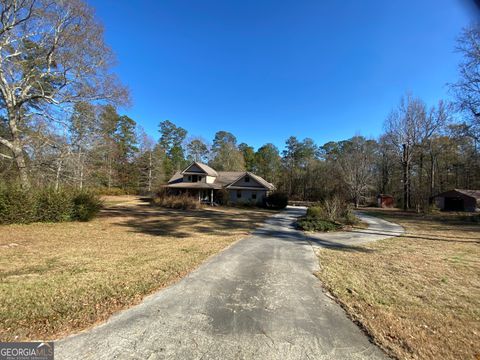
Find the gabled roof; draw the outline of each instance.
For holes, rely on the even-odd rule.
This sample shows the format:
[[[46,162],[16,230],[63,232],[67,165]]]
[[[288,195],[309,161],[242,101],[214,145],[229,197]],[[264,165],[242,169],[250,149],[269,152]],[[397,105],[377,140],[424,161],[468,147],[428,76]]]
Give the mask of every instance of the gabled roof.
[[[244,177],[248,175],[258,183],[264,187],[270,190],[272,190],[275,188],[274,185],[268,182],[259,176],[256,175],[250,172],[239,172],[239,174],[241,174],[226,187],[235,186],[233,185]]]
[[[176,172],[170,179],[168,182],[168,184],[172,184],[181,182],[183,181],[183,177],[182,173],[178,172]]]
[[[215,181],[216,182],[217,182],[223,186],[226,186],[237,180],[242,175],[246,173],[243,171],[220,171],[218,172],[218,176]]]
[[[480,200],[480,190],[476,190],[460,189],[454,189],[454,191],[456,191],[470,197],[472,197],[478,200]]]
[[[269,189],[270,190],[274,190],[275,188],[275,186],[271,183],[267,182],[266,180],[259,176],[250,172],[247,172],[247,174],[262,185]]]
[[[194,161],[186,168],[182,171],[182,174],[188,172],[188,169],[195,165],[201,169],[204,173],[210,176],[214,176],[214,177],[218,176],[218,173],[213,169],[207,165],[199,162]]]
[[[470,197],[474,198],[478,201],[480,201],[480,190],[476,190],[460,189],[454,189],[444,192],[441,193],[435,196],[436,197],[442,196],[452,192],[453,191],[464,195]]]
[[[229,187],[247,175],[259,184],[269,190],[273,190],[275,189],[274,185],[268,182],[261,177],[250,172],[242,171],[221,171],[217,172],[207,165],[197,162],[192,162],[186,169],[181,172],[176,172],[168,182],[168,187],[183,188],[200,188],[201,186],[205,187],[218,189],[224,187]],[[208,175],[215,177],[213,184],[205,185],[205,183],[183,183],[183,174],[188,172],[187,170],[194,164]]]

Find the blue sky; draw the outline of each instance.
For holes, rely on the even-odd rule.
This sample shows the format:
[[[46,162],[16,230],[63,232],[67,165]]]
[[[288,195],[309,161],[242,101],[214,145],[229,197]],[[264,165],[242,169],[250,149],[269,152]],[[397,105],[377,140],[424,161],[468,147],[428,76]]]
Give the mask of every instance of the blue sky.
[[[106,41],[117,55],[118,63],[115,70],[131,91],[133,106],[120,111],[132,117],[151,135],[158,139],[158,122],[168,119],[188,130],[190,136],[200,136],[210,141],[218,130],[230,131],[241,141],[257,147],[270,141],[282,149],[287,136],[312,137],[319,145],[331,140],[342,140],[358,134],[373,138],[381,134],[384,118],[407,90],[433,105],[449,95],[446,83],[456,81],[459,56],[454,50],[458,33],[474,19],[474,9],[460,0],[347,1],[253,0],[149,0],[89,0],[105,28]]]

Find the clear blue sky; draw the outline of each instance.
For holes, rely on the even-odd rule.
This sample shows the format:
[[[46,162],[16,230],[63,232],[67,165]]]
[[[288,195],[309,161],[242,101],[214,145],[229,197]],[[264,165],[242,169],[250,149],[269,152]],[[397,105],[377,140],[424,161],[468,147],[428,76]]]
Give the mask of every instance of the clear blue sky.
[[[356,134],[375,137],[381,133],[385,116],[407,90],[421,97],[431,106],[449,95],[445,84],[456,80],[459,55],[453,51],[459,31],[474,19],[474,8],[459,0],[417,0],[389,1],[286,0],[89,0],[105,28],[107,41],[118,57],[116,71],[121,79],[131,90],[133,105],[121,112],[128,114],[157,140],[159,122],[168,119],[188,130],[190,135],[201,136],[210,141],[218,130],[230,131],[241,141],[257,147],[270,141],[282,149],[287,136],[312,137],[319,145],[331,140],[346,139]]]

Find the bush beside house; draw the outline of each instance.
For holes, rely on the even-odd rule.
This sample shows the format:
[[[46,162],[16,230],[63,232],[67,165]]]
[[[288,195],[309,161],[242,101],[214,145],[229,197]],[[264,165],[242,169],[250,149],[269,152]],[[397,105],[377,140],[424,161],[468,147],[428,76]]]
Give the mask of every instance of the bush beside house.
[[[163,207],[167,208],[188,210],[189,209],[195,209],[199,208],[201,204],[198,199],[187,194],[173,195],[169,194],[167,190],[163,188],[154,195],[151,200],[153,204]]]
[[[266,199],[266,207],[268,208],[277,209],[281,209],[285,208],[288,204],[288,197],[285,193],[279,192],[272,192]]]

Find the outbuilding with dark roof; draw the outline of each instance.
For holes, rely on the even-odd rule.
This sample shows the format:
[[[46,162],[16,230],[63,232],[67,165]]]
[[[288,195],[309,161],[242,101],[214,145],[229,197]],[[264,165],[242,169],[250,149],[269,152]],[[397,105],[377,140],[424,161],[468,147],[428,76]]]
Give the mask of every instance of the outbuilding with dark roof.
[[[468,212],[478,211],[480,207],[480,190],[453,189],[448,191],[441,193],[437,195],[432,198],[433,202],[440,210],[447,211],[470,211]]]

